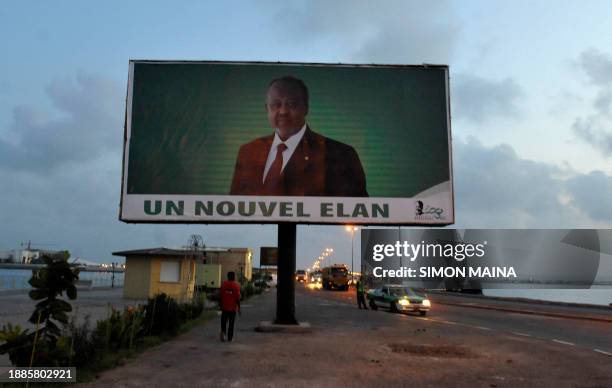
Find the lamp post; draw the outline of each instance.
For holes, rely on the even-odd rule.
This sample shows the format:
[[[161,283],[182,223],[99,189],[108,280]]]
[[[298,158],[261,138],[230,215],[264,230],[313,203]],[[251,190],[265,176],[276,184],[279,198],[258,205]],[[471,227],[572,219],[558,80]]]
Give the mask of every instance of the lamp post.
[[[331,255],[333,252],[333,248],[325,248],[325,254],[328,258],[329,256],[329,265],[331,268],[332,263],[331,262]]]
[[[354,226],[348,225],[350,226],[346,226],[346,230],[350,232],[351,234],[351,282],[353,282],[354,266],[354,233],[359,229],[355,226]]]

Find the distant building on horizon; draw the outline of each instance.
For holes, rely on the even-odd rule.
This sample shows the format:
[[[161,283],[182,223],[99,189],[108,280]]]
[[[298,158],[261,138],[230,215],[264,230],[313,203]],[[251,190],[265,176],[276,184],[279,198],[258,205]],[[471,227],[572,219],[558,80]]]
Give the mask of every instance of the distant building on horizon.
[[[42,263],[42,257],[46,255],[52,256],[58,254],[62,252],[62,250],[51,250],[43,249],[28,248],[19,250],[19,259],[18,263],[25,264],[38,264]]]
[[[5,251],[0,251],[0,263],[15,263],[16,261],[16,257],[17,255],[16,250],[3,250]]]

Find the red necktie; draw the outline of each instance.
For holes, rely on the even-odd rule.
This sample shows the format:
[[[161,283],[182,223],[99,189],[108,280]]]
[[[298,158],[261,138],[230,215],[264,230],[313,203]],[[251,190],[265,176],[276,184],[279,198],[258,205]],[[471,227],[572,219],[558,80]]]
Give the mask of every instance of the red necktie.
[[[280,181],[281,173],[283,162],[283,153],[288,147],[283,143],[277,144],[277,151],[276,156],[268,172],[264,181],[264,185],[268,188],[275,189]]]

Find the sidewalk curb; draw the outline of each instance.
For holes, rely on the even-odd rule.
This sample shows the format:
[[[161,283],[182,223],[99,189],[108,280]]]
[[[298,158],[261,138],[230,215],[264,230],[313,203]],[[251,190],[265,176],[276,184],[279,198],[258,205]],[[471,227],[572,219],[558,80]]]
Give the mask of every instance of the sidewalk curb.
[[[299,324],[295,325],[276,324],[270,321],[263,321],[259,323],[255,329],[256,332],[271,333],[278,333],[301,334],[312,333],[313,329],[309,322],[300,322]]]
[[[477,305],[458,302],[455,303],[451,302],[446,302],[437,301],[436,304],[456,306],[480,309],[510,312],[528,315],[534,315],[573,319],[594,321],[612,323],[612,317],[608,318],[606,317],[584,316],[572,314],[539,311],[520,309],[505,307],[501,307],[486,305]]]

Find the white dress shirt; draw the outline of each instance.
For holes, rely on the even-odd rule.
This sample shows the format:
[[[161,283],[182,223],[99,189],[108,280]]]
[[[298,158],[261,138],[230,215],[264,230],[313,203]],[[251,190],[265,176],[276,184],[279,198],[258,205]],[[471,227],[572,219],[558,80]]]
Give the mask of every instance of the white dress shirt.
[[[275,134],[273,142],[269,152],[267,160],[262,178],[262,183],[263,183],[268,172],[276,157],[277,151],[277,146],[283,142],[287,147],[282,153],[283,161],[281,171],[282,172],[290,159],[295,150],[299,144],[304,134],[307,127],[306,122],[303,127],[295,134],[289,137],[284,143],[280,138],[278,134],[278,129],[275,130]]]

